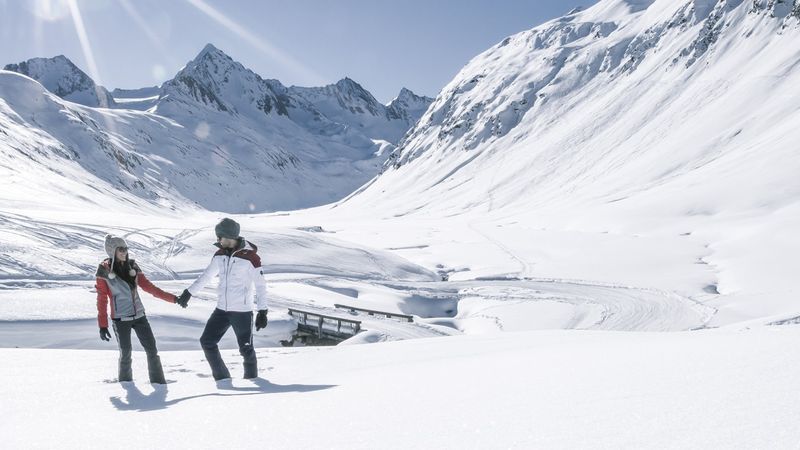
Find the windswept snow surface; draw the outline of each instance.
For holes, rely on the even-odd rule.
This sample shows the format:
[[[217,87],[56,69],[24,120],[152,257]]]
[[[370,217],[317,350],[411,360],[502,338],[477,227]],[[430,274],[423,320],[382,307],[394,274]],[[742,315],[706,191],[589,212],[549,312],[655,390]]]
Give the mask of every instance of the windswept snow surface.
[[[282,214],[238,216],[245,237],[259,247],[265,267],[274,324],[261,338],[264,345],[272,345],[289,338],[293,325],[285,309],[291,307],[345,317],[349,314],[334,307],[338,304],[416,316],[413,324],[361,315],[356,317],[370,333],[368,340],[391,340],[456,334],[548,329],[579,329],[677,331],[704,328],[716,310],[674,289],[591,280],[587,277],[571,279],[533,277],[531,273],[513,270],[522,258],[497,245],[498,237],[466,227],[451,236],[414,237],[410,226],[405,234],[382,223],[373,224],[384,229],[370,231],[368,223],[327,219],[323,227],[307,220],[326,220],[315,211]],[[126,237],[133,256],[152,279],[177,295],[205,268],[213,253],[213,225],[222,217],[208,213],[162,218],[121,214],[105,224],[70,223],[70,218],[81,214],[51,213],[47,221],[27,215],[4,213],[7,229],[0,292],[1,345],[59,348],[101,348],[107,344],[95,340],[93,276],[97,263],[105,257],[101,242],[106,232]],[[196,340],[186,337],[197,332],[215,304],[213,286],[194,298],[187,311],[154,299],[145,306],[161,320],[152,320],[170,349],[196,349]],[[425,244],[406,248],[390,244],[410,239]],[[441,224],[453,234],[459,231],[457,226]],[[76,327],[73,321],[81,321],[86,327]],[[42,328],[54,332],[43,336]],[[451,267],[456,260],[465,265]]]
[[[118,355],[114,351],[0,349],[0,398],[0,433],[7,448],[113,448],[120,445],[151,448],[360,448],[522,448],[715,448],[738,449],[796,448],[800,440],[797,376],[800,369],[797,347],[800,331],[797,325],[743,330],[711,330],[676,333],[630,333],[586,331],[543,331],[411,340],[373,345],[257,350],[262,377],[253,381],[237,379],[215,385],[200,352],[161,352],[168,385],[155,388],[141,380],[146,372],[143,354],[134,355],[134,382],[116,383],[110,373]],[[233,350],[222,352],[235,377],[241,376],[240,356]],[[98,430],[113,430],[121,426],[130,431],[121,436],[98,435]]]

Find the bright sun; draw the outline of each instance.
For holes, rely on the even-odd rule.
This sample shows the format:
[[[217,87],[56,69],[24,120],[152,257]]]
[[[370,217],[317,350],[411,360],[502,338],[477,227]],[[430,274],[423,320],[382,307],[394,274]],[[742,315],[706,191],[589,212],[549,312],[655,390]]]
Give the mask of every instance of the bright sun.
[[[34,0],[30,5],[32,11],[38,19],[45,21],[56,21],[61,20],[69,16],[70,12],[68,2],[67,0]]]

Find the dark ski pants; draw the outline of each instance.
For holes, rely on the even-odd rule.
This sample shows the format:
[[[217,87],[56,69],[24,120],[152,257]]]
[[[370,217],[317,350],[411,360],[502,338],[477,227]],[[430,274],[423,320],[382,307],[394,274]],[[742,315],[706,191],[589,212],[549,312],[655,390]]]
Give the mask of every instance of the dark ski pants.
[[[158,384],[166,384],[162,366],[156,345],[156,341],[149,323],[146,316],[130,321],[124,321],[116,319],[112,321],[113,327],[120,351],[119,366],[119,381],[132,381],[131,354],[132,356],[131,330],[134,330],[147,356],[148,369],[150,382]]]
[[[224,311],[217,308],[213,312],[207,322],[200,340],[201,345],[211,369],[215,380],[230,378],[230,373],[222,358],[219,350],[218,343],[231,326],[236,336],[240,352],[244,360],[244,378],[256,378],[258,374],[256,353],[253,347],[252,334],[253,312]]]

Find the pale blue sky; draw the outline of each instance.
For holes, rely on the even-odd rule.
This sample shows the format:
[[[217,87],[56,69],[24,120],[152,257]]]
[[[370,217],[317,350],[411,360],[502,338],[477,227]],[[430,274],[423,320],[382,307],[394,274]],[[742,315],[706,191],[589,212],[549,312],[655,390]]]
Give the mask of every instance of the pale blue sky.
[[[313,86],[331,83],[348,76],[361,84],[383,102],[390,101],[403,86],[420,94],[435,96],[469,59],[508,36],[564,14],[575,6],[593,4],[595,0],[564,1],[560,0],[336,0],[252,1],[182,0],[74,0],[78,13],[77,21],[69,0],[0,0],[0,66],[37,56],[48,57],[63,54],[108,88],[132,88],[156,85],[170,78],[210,42],[264,78],[275,78],[287,85]]]

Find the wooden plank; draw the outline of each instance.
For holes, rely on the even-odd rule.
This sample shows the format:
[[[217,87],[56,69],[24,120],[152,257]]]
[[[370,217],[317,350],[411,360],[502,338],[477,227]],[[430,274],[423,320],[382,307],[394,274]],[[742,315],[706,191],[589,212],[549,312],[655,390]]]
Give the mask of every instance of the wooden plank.
[[[361,322],[356,320],[326,315],[289,308],[289,314],[298,320],[298,331],[310,335],[315,335],[320,339],[327,338],[343,340],[356,335],[361,331]],[[347,324],[346,325],[343,331],[343,324]]]
[[[354,313],[357,312],[364,312],[370,315],[382,315],[388,318],[400,318],[409,322],[413,322],[413,316],[402,314],[397,313],[393,313],[382,311],[373,310],[340,304],[335,304],[334,307],[342,309],[346,309]]]
[[[336,320],[349,323],[357,324],[361,325],[361,321],[345,318],[321,314],[307,311],[299,310],[293,308],[289,308],[288,310],[291,316],[295,317],[295,313],[303,315],[304,318],[307,322],[307,317],[310,316],[319,317],[327,319]]]

